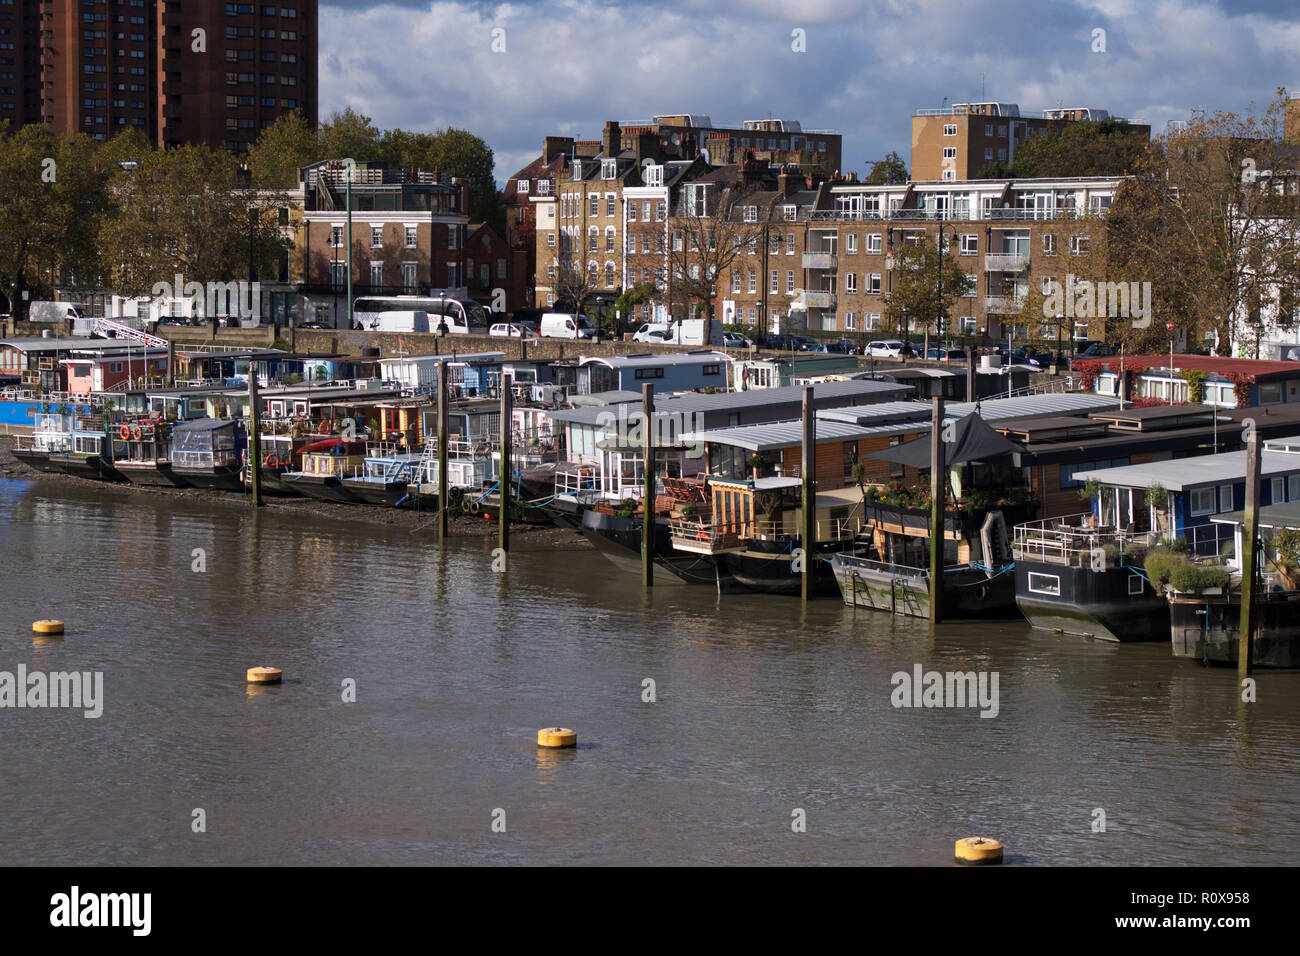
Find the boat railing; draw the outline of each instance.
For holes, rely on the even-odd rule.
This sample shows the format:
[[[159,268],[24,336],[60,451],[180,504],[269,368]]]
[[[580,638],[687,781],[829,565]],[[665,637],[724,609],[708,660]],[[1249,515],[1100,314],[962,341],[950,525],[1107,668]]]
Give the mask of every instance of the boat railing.
[[[862,529],[862,518],[833,518],[826,522],[816,521],[815,536],[818,541],[836,541],[855,540]]]
[[[1015,526],[1011,544],[1014,559],[1082,567],[1110,566],[1117,557],[1132,556],[1158,546],[1169,540],[1168,532],[1117,528],[1112,524],[1089,523],[1090,514],[1082,514],[1036,521]],[[1181,538],[1191,556],[1202,559],[1219,558],[1226,544],[1235,541],[1233,526],[1212,523],[1185,528]],[[1112,548],[1116,554],[1107,555]]]
[[[742,549],[742,526],[726,523],[714,523],[686,518],[678,518],[669,520],[670,536],[675,549],[698,554],[714,554]]]
[[[837,560],[843,565],[855,571],[873,573],[888,576],[892,578],[913,578],[919,580],[929,580],[929,570],[925,568],[917,568],[860,556],[851,552],[837,554]]]

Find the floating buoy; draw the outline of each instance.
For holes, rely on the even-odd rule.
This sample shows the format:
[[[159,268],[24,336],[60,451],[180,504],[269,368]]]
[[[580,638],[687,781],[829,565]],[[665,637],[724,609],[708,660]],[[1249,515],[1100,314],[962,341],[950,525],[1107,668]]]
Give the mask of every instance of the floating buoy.
[[[265,666],[260,666],[247,669],[247,680],[249,683],[262,684],[277,684],[281,682],[282,678],[282,671],[277,668]]]
[[[576,731],[567,728],[556,727],[552,728],[545,728],[538,731],[538,746],[550,748],[565,748],[576,747],[577,738]]]
[[[64,622],[56,620],[39,620],[32,623],[32,628],[34,633],[41,634],[64,634]]]
[[[1001,864],[1003,856],[1003,845],[998,841],[987,838],[976,837],[957,840],[955,846],[955,862],[964,865],[982,865]]]

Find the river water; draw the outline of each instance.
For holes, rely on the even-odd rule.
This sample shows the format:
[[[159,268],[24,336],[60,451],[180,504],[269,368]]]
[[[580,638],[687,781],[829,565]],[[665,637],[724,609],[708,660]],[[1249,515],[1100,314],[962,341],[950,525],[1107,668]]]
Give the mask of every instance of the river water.
[[[1005,842],[1008,864],[1293,864],[1300,861],[1299,673],[1259,673],[1257,704],[1239,705],[1234,672],[1173,660],[1166,645],[1111,646],[1034,631],[1022,622],[929,624],[849,609],[837,601],[725,594],[704,587],[659,586],[647,600],[638,581],[591,550],[539,550],[521,535],[504,574],[492,571],[494,539],[458,538],[440,552],[429,533],[351,522],[53,481],[0,480],[0,671],[102,671],[103,715],[93,720],[74,709],[0,709],[0,862],[22,864],[884,863],[950,865],[954,839],[982,834]],[[999,713],[990,719],[974,708],[894,708],[892,673],[924,670],[998,672]],[[559,724],[579,731],[576,751],[539,751],[536,729]],[[248,688],[244,670],[265,663],[284,669],[281,687]],[[67,622],[63,638],[33,638],[30,623],[45,617]],[[347,681],[355,681],[355,702],[343,701]]]

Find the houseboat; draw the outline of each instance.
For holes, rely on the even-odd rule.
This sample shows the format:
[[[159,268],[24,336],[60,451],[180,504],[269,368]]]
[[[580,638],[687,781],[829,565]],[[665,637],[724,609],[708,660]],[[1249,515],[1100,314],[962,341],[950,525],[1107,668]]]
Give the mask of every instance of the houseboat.
[[[414,504],[419,468],[425,457],[422,453],[392,452],[385,455],[372,455],[365,457],[358,471],[352,475],[341,478],[341,491],[357,502],[390,507]]]
[[[203,418],[179,423],[173,429],[170,457],[173,475],[188,485],[201,488],[237,491],[243,488],[242,473],[246,437],[239,421]]]
[[[53,470],[78,477],[117,482],[124,480],[120,473],[113,467],[105,429],[106,423],[102,416],[94,415],[85,416],[73,415],[67,419],[70,426],[69,441],[64,451],[48,451],[47,464]]]
[[[159,487],[183,487],[188,483],[174,472],[171,460],[172,436],[172,423],[152,418],[138,418],[119,422],[110,422],[105,425],[114,468],[128,481],[134,484]]]
[[[36,470],[49,473],[60,473],[61,469],[54,466],[50,460],[52,454],[65,455],[72,449],[72,413],[66,412],[37,412],[33,421],[33,432],[29,435],[14,436],[11,454],[18,460]]]
[[[302,468],[298,471],[285,471],[280,477],[281,481],[308,497],[334,501],[355,503],[363,500],[351,490],[343,486],[343,479],[359,471],[363,465],[366,457],[366,442],[358,439],[327,438],[306,445],[302,451]]]

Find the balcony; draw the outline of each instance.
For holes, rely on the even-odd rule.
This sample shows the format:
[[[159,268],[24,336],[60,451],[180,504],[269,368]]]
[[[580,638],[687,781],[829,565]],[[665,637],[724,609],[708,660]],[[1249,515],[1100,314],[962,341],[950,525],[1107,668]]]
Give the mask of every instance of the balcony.
[[[797,310],[820,309],[834,309],[836,304],[835,293],[827,291],[805,291],[795,297],[791,307]]]
[[[990,220],[1017,221],[1046,221],[1064,218],[1079,218],[1080,213],[1079,209],[1069,208],[1036,209],[1032,208],[994,208],[986,211],[986,218]]]
[[[802,268],[809,269],[837,270],[837,254],[829,252],[805,252],[802,257]]]
[[[1017,312],[1022,306],[1024,299],[1012,297],[988,296],[984,298],[984,307],[986,314],[1008,314]]]
[[[1029,255],[1014,253],[1005,253],[1001,254],[986,254],[985,259],[985,272],[1019,272],[1025,270],[1029,264]]]

